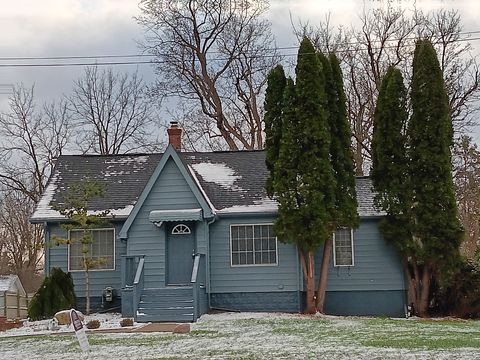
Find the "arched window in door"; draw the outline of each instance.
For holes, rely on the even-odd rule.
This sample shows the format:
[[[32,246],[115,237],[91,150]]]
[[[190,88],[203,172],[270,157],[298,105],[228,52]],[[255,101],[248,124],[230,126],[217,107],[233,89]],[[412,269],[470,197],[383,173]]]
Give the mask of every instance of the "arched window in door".
[[[191,234],[191,230],[190,229],[187,225],[183,224],[177,224],[172,230],[172,234],[176,235],[187,234]]]

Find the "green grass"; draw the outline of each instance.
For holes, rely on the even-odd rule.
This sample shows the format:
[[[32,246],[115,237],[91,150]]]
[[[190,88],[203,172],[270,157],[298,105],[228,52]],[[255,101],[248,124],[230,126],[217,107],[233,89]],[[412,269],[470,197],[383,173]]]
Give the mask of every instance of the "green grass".
[[[195,324],[192,331],[186,334],[156,333],[140,334],[89,334],[88,337],[91,348],[90,359],[106,359],[114,352],[119,356],[127,358],[158,360],[191,359],[227,359],[242,360],[299,358],[306,359],[401,359],[409,355],[415,358],[431,358],[480,359],[480,321],[434,320],[405,320],[382,318],[362,318],[354,317],[346,318],[293,316],[270,316],[239,319],[237,314],[232,320],[208,317]],[[10,359],[21,359],[33,357],[64,359],[73,359],[80,350],[74,335],[54,336],[42,335],[5,338],[0,338],[0,348],[7,350],[6,356]]]

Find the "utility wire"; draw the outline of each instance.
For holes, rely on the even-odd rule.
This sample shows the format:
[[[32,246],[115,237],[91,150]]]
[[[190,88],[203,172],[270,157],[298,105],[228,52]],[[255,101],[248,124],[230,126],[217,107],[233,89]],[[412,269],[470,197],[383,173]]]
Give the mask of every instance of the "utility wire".
[[[58,67],[81,66],[102,66],[125,65],[161,64],[166,63],[168,61],[156,60],[147,61],[143,60],[135,60],[133,61],[115,61],[91,62],[61,63],[56,62],[52,63],[0,63],[0,68],[15,67]],[[136,55],[131,54],[129,55],[106,55],[97,57],[93,56],[70,56],[48,57],[38,57],[26,58],[14,57],[0,58],[0,61],[11,60],[51,60],[86,59],[109,58],[137,57],[144,56],[155,57],[155,55],[140,54]],[[286,57],[299,55],[296,53],[282,53],[270,55],[250,56],[253,58],[266,58],[278,56],[282,56]],[[406,44],[391,46],[383,46],[382,49],[395,49],[399,47],[407,47],[414,46],[414,44],[404,43]],[[368,49],[342,49],[336,51],[339,53],[345,53],[357,51],[365,51]],[[473,38],[467,38],[457,39],[456,42],[473,41],[480,40],[480,37],[475,37]],[[284,47],[276,48],[276,50],[298,49],[298,46],[294,46],[290,47]],[[208,61],[223,61],[228,60],[227,58],[212,58]],[[355,43],[349,43],[350,45],[355,44],[365,45],[362,43],[357,42]],[[381,48],[372,48],[372,50],[377,50]],[[390,41],[399,41],[393,39]],[[408,40],[406,38],[402,40]],[[475,31],[479,33],[480,31]]]
[[[81,59],[124,58],[132,58],[153,57],[156,55],[148,54],[109,54],[105,55],[97,55],[75,56],[49,56],[41,57],[37,56],[33,57],[0,57],[0,61],[8,61],[45,60],[62,60]],[[288,46],[284,47],[280,47],[268,49],[265,50],[293,50],[298,49],[298,46]],[[408,37],[403,39],[387,39],[386,42],[391,42],[400,41],[415,40],[415,37]],[[480,30],[473,31],[461,32],[457,35],[465,35],[480,34]],[[478,40],[478,38],[471,38],[467,37],[456,40],[459,41]],[[353,42],[349,42],[343,43],[346,45],[353,45],[364,44],[357,41]],[[381,40],[373,40],[372,43],[376,43],[381,42]],[[211,54],[219,53],[221,52],[216,51],[212,51]]]

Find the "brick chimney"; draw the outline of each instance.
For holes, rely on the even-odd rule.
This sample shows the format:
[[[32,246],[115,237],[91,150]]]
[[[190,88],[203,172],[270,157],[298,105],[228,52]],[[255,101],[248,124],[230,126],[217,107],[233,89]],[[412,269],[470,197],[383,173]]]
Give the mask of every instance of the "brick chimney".
[[[170,124],[170,128],[167,129],[167,131],[169,139],[169,144],[170,144],[174,147],[176,151],[181,151],[181,141],[182,129],[178,126],[178,122],[176,121],[171,121]]]

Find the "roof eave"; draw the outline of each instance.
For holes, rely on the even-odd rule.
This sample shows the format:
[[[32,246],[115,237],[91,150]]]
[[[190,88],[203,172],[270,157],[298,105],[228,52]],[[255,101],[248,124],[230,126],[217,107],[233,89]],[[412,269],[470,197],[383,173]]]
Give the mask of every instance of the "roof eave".
[[[226,211],[218,210],[215,214],[219,217],[240,217],[261,216],[275,216],[279,213],[278,212],[277,210],[259,211]]]
[[[67,217],[30,217],[29,222],[33,224],[52,223],[65,223],[70,221]],[[107,216],[104,218],[110,221],[125,221],[128,217],[128,215],[115,215],[111,216]]]

